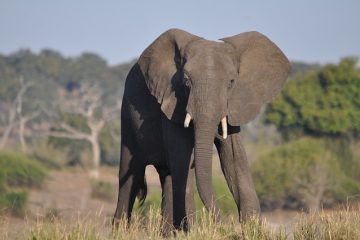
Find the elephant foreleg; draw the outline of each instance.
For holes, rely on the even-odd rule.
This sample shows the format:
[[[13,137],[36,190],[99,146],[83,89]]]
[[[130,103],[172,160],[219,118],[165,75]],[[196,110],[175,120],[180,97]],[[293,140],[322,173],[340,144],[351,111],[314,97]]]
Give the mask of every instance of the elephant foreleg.
[[[191,166],[193,159],[193,132],[189,129],[185,129],[180,125],[175,124],[164,118],[163,119],[163,135],[165,146],[165,154],[167,165],[168,165],[172,181],[172,195],[174,200],[173,203],[173,224],[176,229],[181,229],[187,231],[189,228],[189,217],[193,218],[194,205],[193,184],[194,172]]]
[[[243,147],[241,141],[240,133],[236,133],[228,136],[229,137],[225,140],[218,136],[215,140],[215,144],[217,148],[219,155],[221,163],[222,170],[230,190],[233,196],[239,211],[239,216],[240,220],[245,219],[250,216],[257,215],[260,213],[260,208],[258,198],[254,186],[248,161]]]

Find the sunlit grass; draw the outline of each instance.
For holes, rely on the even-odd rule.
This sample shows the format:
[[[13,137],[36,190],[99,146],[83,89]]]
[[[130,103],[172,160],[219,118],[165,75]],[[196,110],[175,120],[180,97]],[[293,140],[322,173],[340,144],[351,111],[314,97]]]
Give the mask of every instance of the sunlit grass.
[[[334,211],[330,213],[324,212],[312,215],[306,214],[299,214],[294,224],[289,227],[280,226],[276,228],[271,227],[264,219],[253,218],[245,222],[240,223],[233,217],[224,218],[219,222],[214,222],[212,216],[204,210],[200,210],[190,232],[175,231],[166,239],[209,239],[270,240],[274,239],[278,240],[287,239],[301,240],[316,239],[360,239],[360,212],[346,209],[341,211]],[[120,220],[119,228],[115,231],[113,231],[110,218],[104,218],[99,215],[94,217],[75,217],[71,220],[65,220],[60,218],[48,219],[40,219],[28,225],[26,224],[24,229],[15,236],[13,236],[9,229],[11,226],[5,218],[0,219],[0,239],[11,239],[15,237],[18,239],[39,239],[70,240],[77,239],[81,240],[90,239],[98,240],[107,239],[115,240],[156,239],[165,239],[161,232],[162,227],[160,209],[151,207],[146,216],[139,213],[134,214],[129,227],[125,220]]]

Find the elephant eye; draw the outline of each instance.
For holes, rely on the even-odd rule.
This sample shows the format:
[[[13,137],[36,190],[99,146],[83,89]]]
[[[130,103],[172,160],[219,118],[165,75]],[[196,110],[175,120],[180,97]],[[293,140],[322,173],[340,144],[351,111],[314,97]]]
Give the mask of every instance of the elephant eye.
[[[230,90],[233,86],[235,81],[233,80],[235,79],[233,79],[229,81],[228,87]]]
[[[191,86],[191,82],[189,77],[185,72],[184,74],[184,83],[186,87],[190,88]]]

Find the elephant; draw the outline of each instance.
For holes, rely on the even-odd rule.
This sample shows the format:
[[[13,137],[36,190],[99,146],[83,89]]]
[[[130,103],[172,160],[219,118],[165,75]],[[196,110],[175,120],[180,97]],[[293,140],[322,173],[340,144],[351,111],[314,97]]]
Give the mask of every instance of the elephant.
[[[222,171],[238,209],[239,221],[260,213],[260,207],[240,134],[241,127],[255,118],[264,104],[270,102],[281,90],[285,83],[291,68],[289,61],[282,51],[267,37],[256,31],[247,32],[215,41],[207,40],[180,29],[169,29],[163,33],[145,49],[126,77],[121,113],[121,155],[119,173],[119,191],[116,211],[113,220],[114,225],[118,224],[120,218],[130,220],[134,202],[137,195],[143,203],[146,196],[147,188],[144,174],[147,165],[153,165],[158,172],[162,189],[161,214],[165,229],[176,229],[189,230],[195,212],[194,195],[194,187],[195,183],[201,199],[206,209],[218,216],[219,211],[212,186],[212,156],[214,143],[219,155]]]

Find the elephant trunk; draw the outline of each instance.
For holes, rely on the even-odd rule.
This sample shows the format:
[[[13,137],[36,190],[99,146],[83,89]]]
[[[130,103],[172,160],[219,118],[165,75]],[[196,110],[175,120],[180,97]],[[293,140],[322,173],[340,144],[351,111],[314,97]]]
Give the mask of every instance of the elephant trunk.
[[[194,154],[195,162],[195,172],[197,188],[201,199],[206,209],[214,213],[216,218],[219,212],[217,207],[215,203],[215,197],[212,186],[212,163],[213,143],[217,126],[216,124],[203,123],[199,122],[194,122],[195,138]]]

